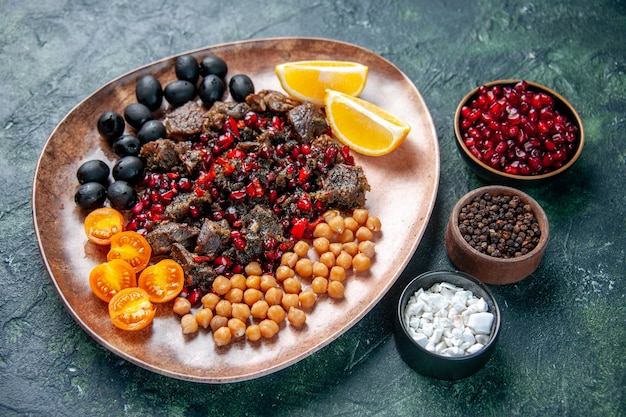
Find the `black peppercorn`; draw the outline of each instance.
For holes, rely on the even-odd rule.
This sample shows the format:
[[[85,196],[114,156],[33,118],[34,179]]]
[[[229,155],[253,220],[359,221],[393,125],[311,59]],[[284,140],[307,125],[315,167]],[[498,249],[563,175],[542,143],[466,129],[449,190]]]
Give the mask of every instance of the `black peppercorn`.
[[[512,258],[526,255],[537,246],[541,231],[530,205],[522,202],[519,196],[493,195],[487,193],[477,197],[460,210],[459,217],[459,229],[465,241],[477,250],[493,257],[504,258]]]

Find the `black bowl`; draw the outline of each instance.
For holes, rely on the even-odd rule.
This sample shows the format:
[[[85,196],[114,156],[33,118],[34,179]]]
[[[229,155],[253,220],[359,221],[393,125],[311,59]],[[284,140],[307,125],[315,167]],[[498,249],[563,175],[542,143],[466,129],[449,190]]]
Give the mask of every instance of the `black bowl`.
[[[455,271],[429,271],[412,280],[405,288],[400,297],[394,323],[394,331],[397,348],[404,361],[415,370],[428,377],[445,380],[457,380],[471,376],[484,366],[491,356],[497,340],[501,323],[501,317],[498,305],[493,295],[486,285],[470,275]],[[482,349],[474,353],[459,357],[443,356],[430,351],[419,345],[410,334],[407,329],[408,325],[405,321],[405,310],[410,297],[421,288],[427,291],[433,284],[446,282],[470,291],[477,297],[482,297],[488,305],[488,311],[492,313],[494,317],[489,341]]]
[[[565,98],[553,90],[537,83],[526,81],[529,89],[535,92],[542,92],[552,97],[554,101],[554,109],[564,116],[578,128],[578,136],[574,152],[569,158],[566,163],[559,168],[544,174],[532,175],[515,175],[493,168],[481,161],[469,151],[464,142],[460,126],[462,108],[477,98],[480,87],[476,87],[463,98],[457,107],[454,118],[454,127],[456,139],[455,143],[463,159],[474,172],[489,183],[505,185],[514,187],[537,186],[545,184],[561,175],[573,165],[580,156],[584,145],[585,137],[582,121],[575,109]],[[513,86],[522,80],[510,79],[494,81],[484,84],[485,87],[502,86]]]

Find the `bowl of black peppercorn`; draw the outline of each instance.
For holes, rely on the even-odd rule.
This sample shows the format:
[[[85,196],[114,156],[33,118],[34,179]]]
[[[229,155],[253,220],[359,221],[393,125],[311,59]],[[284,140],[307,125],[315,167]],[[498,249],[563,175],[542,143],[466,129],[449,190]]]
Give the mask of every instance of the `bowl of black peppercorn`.
[[[543,256],[549,240],[549,221],[543,209],[537,201],[527,194],[517,189],[507,186],[493,185],[479,188],[469,192],[458,201],[451,212],[445,232],[445,243],[448,256],[457,269],[473,276],[485,283],[499,285],[515,283],[531,275],[537,268]]]

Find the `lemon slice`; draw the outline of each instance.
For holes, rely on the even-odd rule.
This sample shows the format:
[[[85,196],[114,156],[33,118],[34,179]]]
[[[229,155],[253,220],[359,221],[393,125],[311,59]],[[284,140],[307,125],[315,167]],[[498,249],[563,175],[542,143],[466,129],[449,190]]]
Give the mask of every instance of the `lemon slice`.
[[[284,63],[275,67],[275,71],[284,90],[290,95],[298,100],[311,102],[323,107],[326,88],[354,96],[360,95],[365,86],[368,73],[368,67],[358,63],[342,61],[332,61],[316,60],[314,61],[301,61]]]
[[[388,154],[398,147],[406,138],[411,128],[410,126],[385,110],[369,102],[337,91],[327,90],[325,98],[326,113],[328,121],[336,138],[356,152],[371,156],[378,156]]]

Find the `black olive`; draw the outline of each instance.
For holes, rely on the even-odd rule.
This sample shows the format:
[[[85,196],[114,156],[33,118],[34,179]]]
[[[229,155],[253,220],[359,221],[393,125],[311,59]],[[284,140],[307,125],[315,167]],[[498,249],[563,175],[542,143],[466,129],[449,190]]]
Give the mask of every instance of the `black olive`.
[[[221,100],[224,94],[226,87],[222,79],[217,76],[218,75],[210,74],[204,77],[198,89],[198,93],[200,98],[207,107],[211,107],[215,101]]]
[[[131,185],[124,181],[116,181],[111,183],[106,191],[107,195],[112,207],[119,210],[131,209],[137,201],[137,193]]]
[[[131,135],[124,135],[114,141],[113,145],[112,145],[114,152],[121,156],[138,156],[141,149],[141,144],[140,140],[136,137]]]
[[[97,124],[97,128],[99,132],[103,137],[112,142],[123,134],[125,127],[125,123],[123,118],[120,114],[111,111],[107,111],[102,114],[99,118]]]
[[[193,56],[189,55],[182,55],[177,58],[175,62],[175,73],[178,79],[188,81],[195,85],[199,77],[200,69],[196,60]]]
[[[133,184],[139,182],[143,177],[144,164],[141,159],[135,156],[124,156],[117,161],[114,166],[112,172],[114,180],[121,180]]]
[[[201,61],[200,68],[200,75],[205,76],[212,74],[217,76],[222,79],[224,79],[227,73],[227,65],[224,60],[216,56],[207,56]]]
[[[163,96],[163,90],[161,84],[154,76],[147,75],[138,80],[136,87],[136,97],[138,102],[144,104],[151,111],[155,111],[159,109],[161,105]]]
[[[75,202],[80,208],[91,209],[100,207],[104,204],[107,195],[105,186],[97,182],[87,182],[80,186],[75,194]]]
[[[160,121],[156,120],[151,120],[146,122],[139,131],[137,136],[141,143],[142,144],[162,138],[166,138],[166,129],[164,125]]]
[[[193,99],[196,92],[195,85],[188,81],[182,80],[177,80],[170,83],[166,86],[164,91],[164,95],[167,100],[173,107],[177,107]]]
[[[230,93],[233,99],[238,102],[243,102],[248,95],[254,93],[254,86],[252,81],[247,75],[243,74],[238,74],[233,76],[230,80],[229,85]]]
[[[132,103],[125,107],[124,112],[124,118],[129,125],[138,130],[139,130],[144,123],[149,120],[153,120],[152,114],[148,107],[143,104],[139,103]]]
[[[108,165],[102,160],[90,160],[85,162],[78,168],[77,173],[77,178],[80,184],[83,184],[91,182],[95,182],[100,183],[104,185],[108,185],[108,181],[110,172]]]

